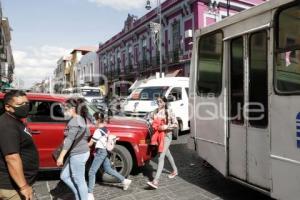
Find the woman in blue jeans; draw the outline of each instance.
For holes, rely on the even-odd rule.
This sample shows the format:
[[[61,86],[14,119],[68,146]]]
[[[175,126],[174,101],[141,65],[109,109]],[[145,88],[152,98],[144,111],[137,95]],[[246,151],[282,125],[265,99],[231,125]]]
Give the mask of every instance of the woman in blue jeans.
[[[87,184],[85,178],[85,166],[90,154],[90,150],[88,144],[88,139],[90,135],[89,127],[88,129],[87,124],[87,109],[85,105],[83,100],[79,99],[70,99],[66,101],[65,110],[65,116],[68,116],[70,119],[66,127],[64,135],[65,135],[63,149],[57,161],[57,166],[63,166],[60,177],[63,182],[71,189],[75,196],[76,200],[88,200],[88,191]],[[64,164],[65,155],[69,152],[70,156]],[[78,140],[80,142],[74,142]]]
[[[93,115],[96,120],[96,124],[97,128],[93,135],[92,139],[90,140],[89,144],[90,148],[92,146],[96,143],[96,151],[93,162],[89,171],[88,193],[88,199],[90,200],[94,200],[93,191],[95,184],[96,174],[99,169],[102,164],[103,166],[104,172],[105,172],[117,178],[123,185],[123,190],[127,190],[130,184],[131,184],[131,180],[127,179],[117,172],[116,170],[112,169],[110,161],[108,157],[108,153],[106,148],[107,144],[108,132],[107,128],[105,126],[104,118],[104,114],[102,113],[97,112]]]

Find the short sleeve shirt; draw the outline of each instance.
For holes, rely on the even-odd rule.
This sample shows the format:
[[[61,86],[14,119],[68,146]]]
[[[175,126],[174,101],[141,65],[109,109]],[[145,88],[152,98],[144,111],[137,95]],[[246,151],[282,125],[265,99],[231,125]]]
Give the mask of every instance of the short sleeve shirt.
[[[164,110],[166,109],[158,110],[157,109],[151,113],[151,118],[153,119],[157,118],[162,119],[166,119],[166,110],[168,114],[168,125],[178,124],[176,117],[173,111],[170,109]],[[171,131],[167,132],[169,133],[173,132]]]
[[[107,143],[108,129],[105,127],[100,128],[96,129],[92,137],[92,139],[95,143],[96,142],[95,148],[97,149],[98,148],[105,149],[107,145]]]
[[[22,122],[6,113],[5,113],[0,116],[0,178],[0,189],[17,189],[17,186],[12,179],[9,174],[5,158],[6,155],[19,153],[23,164],[23,168],[24,174],[26,179],[29,184],[33,184],[36,178],[38,172],[39,166],[39,158],[37,149],[33,141],[32,137],[30,133],[26,127]]]
[[[166,113],[165,109],[163,109],[158,111],[156,110],[151,114],[153,119],[155,118],[166,119]],[[176,123],[177,125],[177,120],[175,115],[171,109],[167,109],[168,117],[168,125],[171,125]]]

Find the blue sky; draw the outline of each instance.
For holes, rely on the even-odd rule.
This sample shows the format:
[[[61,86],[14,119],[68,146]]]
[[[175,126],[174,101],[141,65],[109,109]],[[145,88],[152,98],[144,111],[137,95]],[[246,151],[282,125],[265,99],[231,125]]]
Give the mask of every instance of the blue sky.
[[[2,3],[3,15],[8,17],[12,30],[12,45],[16,68],[16,77],[24,81],[25,87],[30,87],[32,83],[37,82],[52,74],[58,59],[72,49],[81,46],[97,46],[99,42],[104,42],[120,31],[123,27],[124,21],[129,13],[134,14],[140,17],[146,13],[145,4],[146,0],[1,0]],[[156,1],[152,0],[155,6]]]

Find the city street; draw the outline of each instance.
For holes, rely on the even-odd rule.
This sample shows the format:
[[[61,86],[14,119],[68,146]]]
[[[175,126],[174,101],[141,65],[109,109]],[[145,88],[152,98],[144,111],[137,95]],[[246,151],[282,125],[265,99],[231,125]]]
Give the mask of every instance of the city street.
[[[24,1],[10,0],[0,2],[0,200],[12,199],[51,200],[94,200],[84,184],[90,178],[90,193],[93,188],[96,173],[96,182],[93,193],[96,200],[299,200],[300,192],[300,6],[300,0],[109,0],[54,0],[48,1],[28,0]],[[166,157],[164,162],[163,155],[170,157],[171,165]],[[191,149],[190,145],[197,147],[197,151]],[[178,139],[171,141],[171,134]]]
[[[188,135],[182,135],[178,141],[174,141],[170,151],[172,152],[179,170],[179,176],[174,179],[170,179],[166,176],[171,168],[166,161],[165,170],[161,177],[159,189],[155,190],[151,190],[147,185],[148,177],[151,177],[152,171],[156,169],[157,165],[157,161],[155,160],[148,165],[144,167],[134,174],[130,175],[130,177],[133,181],[128,191],[123,191],[121,184],[106,184],[100,183],[96,184],[95,193],[95,199],[100,200],[108,200],[113,199],[118,200],[148,200],[152,199],[161,200],[169,200],[173,199],[186,200],[217,200],[221,199],[234,200],[238,200],[242,199],[247,200],[271,200],[271,198],[251,189],[226,179],[215,170],[209,167],[205,167],[202,160],[191,150],[187,149],[186,144]],[[42,200],[55,199],[72,200],[73,196],[65,185],[59,182],[59,177],[58,173],[48,172],[50,173],[42,173],[34,188],[35,188],[37,199]],[[52,197],[48,194],[52,190]]]

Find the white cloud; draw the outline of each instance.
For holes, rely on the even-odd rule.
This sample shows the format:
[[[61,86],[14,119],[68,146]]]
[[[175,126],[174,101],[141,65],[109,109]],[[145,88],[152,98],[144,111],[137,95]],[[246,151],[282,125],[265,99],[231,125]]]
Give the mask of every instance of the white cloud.
[[[17,50],[13,51],[15,66],[15,72],[16,78],[21,79],[24,83],[23,87],[28,88],[34,83],[43,80],[45,77],[53,75],[54,70],[56,67],[57,60],[61,57],[70,53],[70,50],[61,47],[57,47],[45,45],[38,47],[29,47],[25,49],[21,50]]]
[[[116,10],[123,10],[138,9],[143,7],[144,5],[145,7],[146,0],[89,0],[90,2],[97,3],[98,6],[110,7]]]

